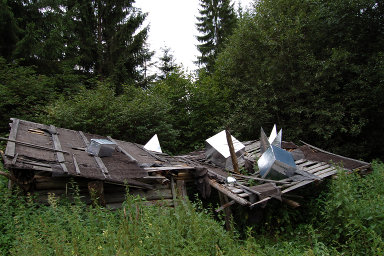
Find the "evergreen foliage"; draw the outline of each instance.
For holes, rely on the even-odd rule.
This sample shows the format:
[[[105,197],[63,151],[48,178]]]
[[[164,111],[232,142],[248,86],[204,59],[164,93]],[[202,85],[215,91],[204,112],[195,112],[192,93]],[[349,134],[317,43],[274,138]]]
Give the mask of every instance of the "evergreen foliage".
[[[232,113],[230,119],[234,128],[247,138],[258,137],[260,127],[277,123],[286,130],[287,140],[305,140],[310,141],[321,147],[355,157],[383,156],[384,152],[380,146],[383,142],[373,130],[380,131],[383,127],[382,101],[377,97],[384,93],[383,74],[383,58],[384,32],[381,25],[384,20],[384,10],[381,3],[372,0],[344,1],[311,1],[282,0],[277,1],[265,0],[257,3],[254,13],[245,16],[224,50],[220,56],[216,66],[216,77],[223,88],[229,88]]]
[[[196,26],[201,35],[196,36],[200,44],[197,47],[201,55],[196,62],[206,68],[209,72],[213,71],[214,64],[217,56],[223,49],[227,38],[231,35],[236,23],[236,17],[233,5],[230,0],[200,0],[200,7],[199,12],[200,16],[198,16]]]
[[[175,61],[176,61],[175,58],[171,52],[171,49],[167,47],[161,49],[162,51],[162,56],[158,59],[160,60],[160,64],[158,67],[158,68],[160,72],[159,79],[161,80],[165,79],[168,75],[177,70],[178,67]]]

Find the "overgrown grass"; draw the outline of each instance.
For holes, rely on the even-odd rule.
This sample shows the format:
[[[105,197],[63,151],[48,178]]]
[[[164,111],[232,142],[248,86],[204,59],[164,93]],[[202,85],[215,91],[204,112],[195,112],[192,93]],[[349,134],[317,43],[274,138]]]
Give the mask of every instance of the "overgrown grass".
[[[356,174],[348,175],[340,174],[337,179],[332,181],[328,191],[323,194],[321,198],[311,204],[313,218],[301,223],[290,224],[288,216],[281,225],[275,223],[275,229],[254,229],[247,227],[245,239],[240,239],[236,232],[225,231],[221,222],[214,219],[209,210],[204,210],[200,204],[185,203],[173,208],[164,208],[152,206],[144,206],[139,198],[127,196],[123,209],[112,211],[99,207],[86,207],[79,199],[74,204],[51,197],[49,206],[36,205],[31,198],[18,197],[9,193],[4,179],[0,178],[0,227],[1,231],[0,252],[4,255],[339,255],[382,255],[384,246],[383,240],[384,220],[384,186],[384,164],[373,162],[374,170],[372,174],[362,178]],[[274,215],[266,220],[273,221]],[[300,214],[300,208],[296,214]]]

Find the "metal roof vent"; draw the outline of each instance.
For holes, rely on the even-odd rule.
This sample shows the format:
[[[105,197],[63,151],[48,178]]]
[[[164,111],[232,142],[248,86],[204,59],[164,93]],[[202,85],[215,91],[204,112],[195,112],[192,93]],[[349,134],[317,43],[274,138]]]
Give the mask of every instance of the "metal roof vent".
[[[114,151],[115,151],[116,145],[115,143],[110,141],[111,140],[103,139],[91,139],[90,143],[86,150],[89,154],[100,157],[104,157],[111,156]]]
[[[224,130],[219,133],[213,136],[206,140],[206,147],[205,152],[206,158],[215,164],[219,166],[228,170],[233,170],[232,162],[229,149],[227,140],[225,130]],[[242,157],[245,151],[245,147],[242,143],[232,136],[231,136],[236,156],[238,157],[239,164],[244,161],[243,157]]]
[[[144,146],[145,149],[156,152],[161,153],[162,153],[162,151],[159,140],[157,134],[155,134]]]
[[[261,127],[260,146],[262,155],[257,161],[260,172],[260,175],[264,178],[274,179],[276,180],[281,179],[292,176],[295,172],[297,168],[295,162],[291,153],[281,148],[282,135],[282,131],[281,129],[277,135],[276,128],[275,124],[268,140],[263,129]]]

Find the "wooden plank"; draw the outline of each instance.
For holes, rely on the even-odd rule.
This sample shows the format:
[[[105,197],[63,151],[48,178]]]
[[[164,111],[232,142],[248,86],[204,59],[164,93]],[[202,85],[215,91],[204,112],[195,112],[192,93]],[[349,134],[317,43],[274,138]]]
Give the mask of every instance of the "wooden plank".
[[[115,143],[118,149],[132,161],[137,162],[137,160],[124,149],[110,136],[107,136],[107,137],[111,142]]]
[[[311,161],[307,160],[309,161],[302,163],[297,166],[302,167],[304,167],[312,165],[316,163],[317,162]]]
[[[68,173],[68,170],[65,164],[65,160],[64,155],[62,152],[59,152],[63,150],[62,149],[61,144],[58,136],[57,133],[56,127],[52,125],[50,125],[50,129],[53,131],[52,136],[53,141],[54,145],[54,149],[56,150],[56,157],[61,167],[65,173]]]
[[[325,163],[321,162],[319,163],[318,163],[309,167],[302,168],[303,170],[308,172],[309,171],[311,170],[319,167],[325,165]]]
[[[16,140],[12,140],[2,137],[0,137],[0,140],[4,140],[10,142],[14,142],[14,143],[29,147],[35,148],[39,149],[44,150],[55,152],[59,152],[67,154],[69,154],[69,152],[61,150],[57,150],[52,148],[47,147],[35,144],[24,142]]]
[[[286,181],[282,181],[280,180],[281,181],[275,180],[265,179],[252,176],[245,175],[233,174],[233,176],[238,177],[249,179],[250,179],[266,182],[272,182],[278,184],[288,184],[290,183]]]
[[[80,131],[78,132],[83,140],[83,141],[85,144],[87,148],[89,145],[89,141],[86,137],[82,131]]]
[[[314,173],[314,175],[318,176],[322,174],[336,169],[337,168],[331,167],[328,168]]]
[[[330,166],[329,164],[325,164],[323,165],[318,167],[307,171],[308,173],[312,173],[312,174],[321,170],[323,170],[329,168]]]
[[[214,211],[218,212],[217,213],[234,204],[235,204],[235,200],[232,200],[227,203],[223,205]]]
[[[248,201],[231,192],[230,190],[222,185],[211,179],[209,179],[209,184],[214,188],[226,195],[230,198],[234,200],[241,205],[245,206],[250,204]]]
[[[229,231],[233,229],[232,225],[233,221],[233,217],[231,209],[227,206],[225,205],[231,205],[227,195],[224,194],[219,191],[219,197],[220,203],[222,206],[224,210],[224,214],[225,224],[226,230]],[[231,200],[234,201],[236,200]],[[227,207],[224,207],[225,206]]]
[[[109,174],[108,170],[104,164],[100,157],[93,155],[94,158],[98,166],[101,170],[105,178]],[[88,147],[90,143],[89,144],[89,140],[86,137],[82,131],[79,131],[79,133],[83,141],[86,145]]]
[[[72,154],[73,159],[73,163],[75,167],[75,170],[78,175],[81,175],[80,169],[77,162],[75,155],[76,154]]]
[[[9,137],[9,142],[8,140],[7,146],[5,151],[5,155],[10,157],[14,157],[15,156],[15,152],[16,142],[15,144],[18,129],[20,120],[18,119],[13,119],[13,121]]]
[[[174,179],[171,175],[171,190],[173,202],[175,207],[177,206],[177,196],[175,184]]]
[[[295,160],[296,165],[300,164],[307,161],[306,159],[300,159],[296,161]]]
[[[367,162],[366,162],[354,159],[339,155],[332,153],[329,152],[314,146],[307,143],[301,140],[300,141],[300,142],[320,152],[328,154],[334,156],[344,159],[354,161],[364,165],[371,165]]]
[[[171,166],[167,167],[147,167],[143,168],[148,172],[167,171],[176,170],[194,170],[195,168],[196,167],[179,166]]]
[[[249,196],[251,194],[247,193],[243,192],[245,193],[240,193],[237,195],[243,198],[245,198]]]
[[[230,191],[231,189],[231,193],[232,192],[236,194],[238,194],[244,192],[243,190],[235,187],[228,187]]]
[[[13,159],[11,164],[14,165],[15,165],[19,155],[19,153],[16,153],[16,154]]]
[[[178,194],[182,199],[186,199],[188,198],[186,188],[185,181],[183,180],[176,180],[176,185]]]
[[[239,169],[237,157],[235,152],[234,147],[232,140],[231,133],[230,135],[229,129],[227,129],[225,130],[227,142],[229,149],[232,162],[233,170],[235,173],[240,174]]]

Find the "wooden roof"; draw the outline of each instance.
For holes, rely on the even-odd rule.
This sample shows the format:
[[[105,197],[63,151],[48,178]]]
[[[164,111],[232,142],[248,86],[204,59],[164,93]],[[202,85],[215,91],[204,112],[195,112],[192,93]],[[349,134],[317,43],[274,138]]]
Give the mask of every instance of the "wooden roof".
[[[4,162],[6,167],[12,169],[26,169],[30,170],[52,172],[55,176],[65,175],[81,177],[92,179],[123,183],[128,180],[146,177],[148,173],[143,166],[149,166],[162,162],[160,158],[137,144],[113,139],[110,137],[105,137],[57,127],[12,118],[11,129],[4,157]],[[99,139],[109,139],[114,141],[118,146],[116,151],[109,157],[99,157],[88,154],[85,150],[92,138]]]

